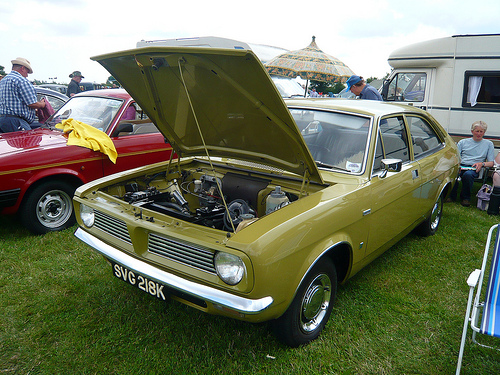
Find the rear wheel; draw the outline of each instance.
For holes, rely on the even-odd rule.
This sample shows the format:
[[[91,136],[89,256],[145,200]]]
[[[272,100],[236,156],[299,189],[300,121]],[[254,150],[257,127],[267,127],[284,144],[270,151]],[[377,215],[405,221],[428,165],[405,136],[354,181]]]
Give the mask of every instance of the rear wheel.
[[[65,229],[71,226],[76,222],[74,214],[72,200],[75,190],[75,186],[63,181],[45,181],[29,192],[20,210],[20,215],[21,221],[26,228],[36,234],[43,234],[52,231],[57,231]]]
[[[417,234],[424,236],[429,236],[434,235],[437,231],[442,218],[443,210],[443,203],[444,199],[442,193],[435,203],[428,218],[417,227]]]
[[[329,258],[324,258],[310,270],[300,286],[297,293],[287,311],[279,318],[273,322],[273,328],[275,334],[281,342],[291,347],[296,347],[302,344],[305,344],[317,338],[326,324],[328,320],[332,310],[337,288],[337,276],[335,266]]]

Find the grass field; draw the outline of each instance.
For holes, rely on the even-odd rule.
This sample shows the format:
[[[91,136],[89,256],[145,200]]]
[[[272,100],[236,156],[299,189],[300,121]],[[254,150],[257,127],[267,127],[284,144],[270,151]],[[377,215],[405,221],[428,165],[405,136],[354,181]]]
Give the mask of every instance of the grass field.
[[[435,236],[423,238],[411,234],[339,288],[336,304],[329,322],[319,339],[304,347],[289,349],[275,340],[267,323],[256,325],[208,315],[173,301],[165,304],[114,278],[106,261],[73,236],[74,228],[61,232],[38,236],[31,235],[10,217],[0,217],[0,374],[319,374],[454,374],[468,292],[466,280],[470,272],[480,266],[487,231],[498,219],[471,207],[466,209],[458,204],[446,204],[441,227]],[[500,353],[470,345],[470,334],[464,357],[463,374],[500,374]]]

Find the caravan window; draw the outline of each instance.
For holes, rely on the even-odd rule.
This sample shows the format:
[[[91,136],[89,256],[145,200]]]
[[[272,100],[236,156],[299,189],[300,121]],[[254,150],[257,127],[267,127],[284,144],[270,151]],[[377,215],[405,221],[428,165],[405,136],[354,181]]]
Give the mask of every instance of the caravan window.
[[[424,96],[427,77],[426,73],[410,73],[405,72],[401,73],[397,73],[390,82],[389,84],[386,101],[396,101],[419,102],[424,101]]]
[[[500,107],[500,72],[466,72],[465,77],[463,101],[463,107]]]

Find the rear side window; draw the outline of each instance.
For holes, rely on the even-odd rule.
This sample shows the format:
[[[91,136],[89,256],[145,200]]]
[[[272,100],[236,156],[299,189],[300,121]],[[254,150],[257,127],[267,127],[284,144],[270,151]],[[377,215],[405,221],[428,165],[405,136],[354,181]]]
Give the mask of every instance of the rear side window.
[[[476,107],[481,108],[489,107],[500,108],[500,71],[492,72],[485,72],[469,71],[465,73],[463,101],[463,107]]]
[[[430,124],[421,117],[413,116],[407,116],[407,120],[410,131],[413,148],[414,157],[417,158],[420,156],[438,148],[441,146],[442,142],[436,133],[432,128]]]

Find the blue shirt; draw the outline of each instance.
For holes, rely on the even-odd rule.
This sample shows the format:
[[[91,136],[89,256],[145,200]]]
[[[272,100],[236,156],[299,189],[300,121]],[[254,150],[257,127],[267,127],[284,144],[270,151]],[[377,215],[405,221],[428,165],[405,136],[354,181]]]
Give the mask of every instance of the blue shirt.
[[[369,85],[370,84],[366,84],[359,96],[360,99],[377,100],[381,101],[383,100],[381,95],[380,94],[374,87]]]
[[[483,139],[480,141],[476,141],[472,138],[467,138],[459,141],[457,145],[461,158],[461,165],[470,166],[476,163],[486,161],[493,161],[495,157],[494,146],[492,142],[488,140]]]
[[[37,102],[36,90],[29,80],[16,71],[13,71],[0,80],[0,114],[9,115],[14,115],[22,118],[30,124],[35,120],[36,110],[27,106]]]

